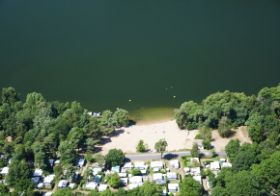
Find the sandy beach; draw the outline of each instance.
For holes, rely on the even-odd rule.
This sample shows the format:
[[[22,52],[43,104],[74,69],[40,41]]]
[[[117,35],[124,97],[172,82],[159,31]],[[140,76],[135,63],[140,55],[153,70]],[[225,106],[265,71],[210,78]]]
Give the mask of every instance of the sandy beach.
[[[136,152],[136,146],[140,139],[143,139],[144,141],[153,152],[154,150],[154,145],[158,140],[162,139],[166,139],[168,144],[167,151],[173,151],[185,149],[189,149],[192,147],[194,138],[198,131],[190,131],[180,130],[176,124],[175,120],[168,120],[164,122],[155,122],[146,124],[142,123],[139,125],[135,125],[127,128],[123,128],[120,134],[111,138],[111,142],[108,143],[102,146],[102,153],[107,153],[110,149],[115,148],[121,149],[127,153],[132,153]]]
[[[117,133],[115,136],[111,137],[109,142],[102,146],[101,154],[106,154],[109,150],[115,148],[123,150],[126,153],[135,153],[137,144],[141,138],[146,143],[151,151],[155,151],[154,149],[154,145],[157,141],[161,139],[165,139],[168,144],[167,151],[175,151],[187,149],[191,149],[193,144],[195,141],[195,137],[199,130],[194,130],[190,131],[186,130],[180,130],[177,125],[175,120],[167,120],[163,122],[162,121],[150,123],[143,123],[126,128],[121,129],[116,131]],[[240,127],[239,129],[235,130],[236,132],[233,137],[229,138],[221,138],[216,130],[213,131],[212,134],[213,139],[212,144],[217,152],[223,151],[228,142],[232,139],[239,139],[242,143],[247,142],[251,142],[247,132],[246,127]]]

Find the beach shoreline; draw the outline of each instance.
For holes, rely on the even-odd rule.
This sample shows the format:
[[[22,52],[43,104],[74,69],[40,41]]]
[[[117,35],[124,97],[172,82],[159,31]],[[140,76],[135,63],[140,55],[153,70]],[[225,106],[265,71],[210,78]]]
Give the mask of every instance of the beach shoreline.
[[[161,139],[165,139],[168,144],[166,151],[179,151],[190,150],[195,142],[200,141],[195,138],[199,131],[200,130],[181,130],[177,125],[176,120],[172,119],[161,119],[163,120],[151,121],[144,121],[136,124],[129,127],[126,127],[116,130],[116,134],[107,138],[108,142],[101,146],[101,153],[105,155],[112,149],[116,148],[121,150],[126,153],[137,153],[136,148],[137,144],[142,139],[147,146],[149,152],[155,152],[154,146],[156,142]],[[251,143],[251,140],[248,134],[247,128],[243,126],[234,130],[235,134],[229,138],[223,138],[219,135],[217,130],[212,130],[212,139],[211,143],[214,148],[216,152],[225,152],[225,146],[233,139],[238,139],[242,143]]]

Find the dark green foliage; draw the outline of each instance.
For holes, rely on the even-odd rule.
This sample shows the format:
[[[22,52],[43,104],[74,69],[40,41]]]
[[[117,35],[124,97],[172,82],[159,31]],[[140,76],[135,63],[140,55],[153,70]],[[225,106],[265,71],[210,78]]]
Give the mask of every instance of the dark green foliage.
[[[278,195],[280,192],[280,188],[279,184],[280,180],[280,151],[277,152],[270,156],[272,157],[265,160],[258,165],[255,165],[253,168],[252,172],[256,177],[258,181],[261,186],[262,190],[262,192],[271,193],[276,193],[271,195]]]
[[[17,190],[15,191],[22,191],[27,190],[33,187],[33,183],[31,182],[32,172],[33,172],[30,166],[26,161],[22,160],[21,161],[17,160],[13,160],[11,166],[10,164],[9,173],[6,179],[7,184],[11,187],[13,187]]]
[[[70,189],[59,189],[61,190],[57,190],[53,195],[54,196],[73,196],[74,195]]]
[[[251,109],[254,103],[254,97],[248,97],[243,93],[234,93],[228,91],[215,93],[209,96],[205,99],[199,104],[192,101],[187,102],[183,103],[179,109],[176,114],[176,118],[178,126],[182,129],[186,128],[189,129],[195,129],[199,126],[203,124],[212,128],[218,128],[218,123],[222,117],[227,117],[231,123],[233,127],[238,126],[244,124],[248,117]]]
[[[168,144],[165,139],[160,139],[159,141],[155,143],[155,148],[157,152],[161,153],[161,159],[163,154],[166,150],[166,146],[167,148]]]
[[[135,176],[139,176],[143,173],[140,172],[142,171],[136,168],[134,168],[131,172],[132,175]]]
[[[178,126],[182,129],[186,128],[190,130],[198,128],[199,122],[202,115],[201,107],[196,103],[192,101],[187,102],[183,103],[179,109],[176,114],[176,118]]]
[[[69,141],[65,141],[61,143],[58,150],[59,150],[61,163],[64,165],[72,165],[76,164],[78,156],[78,155],[75,149],[75,145]]]
[[[142,186],[132,190],[127,191],[123,189],[119,189],[118,191],[114,192],[107,190],[103,192],[91,191],[89,195],[90,196],[161,196],[162,194],[162,189],[160,186],[150,182],[145,182]]]
[[[120,184],[120,176],[119,178],[118,174],[115,173],[109,176],[108,177],[108,181],[109,185],[113,188],[119,188]]]
[[[260,184],[258,184],[254,175],[247,171],[243,171],[235,174],[230,175],[226,175],[224,181],[224,185],[219,185],[214,188],[213,191],[212,195],[216,196],[221,195],[238,196],[242,195],[255,196],[261,195],[259,190]]]
[[[86,152],[94,152],[96,144],[100,143],[101,137],[110,133],[117,127],[122,126],[126,126],[128,122],[128,112],[122,109],[117,109],[115,113],[109,112],[102,114],[102,118],[98,118],[88,115],[88,112],[77,102],[69,102],[65,103],[55,102],[49,102],[39,93],[34,92],[27,95],[25,100],[21,100],[14,88],[3,88],[1,93],[0,112],[0,152],[2,156],[0,163],[1,167],[7,166],[7,160],[12,158],[13,162],[10,166],[10,172],[6,179],[10,188],[14,188],[17,193],[22,190],[26,190],[26,194],[33,191],[33,184],[31,181],[32,170],[35,168],[43,169],[46,173],[55,172],[57,178],[61,178],[64,168],[69,170],[67,178],[71,178],[71,172],[73,167],[77,161],[78,154]],[[61,164],[52,169],[48,159],[59,159],[61,160]],[[106,115],[110,118],[104,121]]]
[[[8,186],[5,185],[1,183],[0,186],[0,195],[9,195],[9,190]]]
[[[199,149],[197,143],[194,143],[191,150],[191,156],[194,157],[199,157]]]
[[[280,180],[278,173],[280,173],[279,166],[280,124],[280,85],[277,86],[270,88],[264,88],[259,92],[257,96],[247,96],[242,93],[232,93],[228,91],[215,93],[209,96],[200,103],[188,102],[182,104],[176,115],[177,124],[181,128],[195,128],[198,126],[204,126],[217,129],[222,137],[226,137],[231,136],[231,129],[241,125],[247,125],[248,129],[249,135],[254,143],[240,145],[240,142],[236,140],[231,141],[226,147],[226,151],[233,166],[232,170],[230,169],[224,169],[217,177],[211,179],[214,188],[211,195],[227,196],[234,195],[278,195],[280,192],[280,188],[279,184]],[[200,130],[200,138],[203,139],[203,144],[207,146],[212,139],[205,140],[205,130]]]
[[[251,115],[246,124],[249,128],[249,134],[253,141],[259,143],[265,140],[271,134],[275,133],[279,134],[280,132],[280,123],[279,119],[277,119],[275,115],[262,115],[258,113],[255,113]]]
[[[231,136],[232,132],[231,129],[231,125],[229,119],[227,117],[223,117],[219,120],[218,129],[219,135],[222,137],[227,137]]]
[[[128,115],[128,111],[125,110],[120,108],[117,108],[112,117],[113,117],[114,125],[118,127],[128,126],[129,120]]]
[[[203,190],[201,184],[193,179],[191,176],[186,176],[182,181],[180,184],[180,194],[186,196],[202,196],[203,192]]]
[[[123,152],[121,150],[117,149],[112,149],[112,151],[111,149],[105,157],[105,160],[106,168],[110,169],[111,167],[116,166],[120,166],[124,164],[125,156]]]
[[[209,150],[212,149],[211,141],[206,139],[205,141],[204,139],[202,143],[204,148],[205,149]]]
[[[227,154],[227,155],[231,161],[235,160],[235,158],[238,153],[240,149],[240,141],[238,140],[231,140],[226,146],[225,150]]]
[[[140,140],[138,143],[136,148],[137,152],[146,152],[146,150],[147,150],[143,140]]]
[[[233,160],[232,158],[232,163],[233,169],[239,171],[243,170],[247,170],[254,164],[259,162],[258,157],[258,150],[256,145],[255,145],[246,144],[242,145],[239,151],[234,158]]]

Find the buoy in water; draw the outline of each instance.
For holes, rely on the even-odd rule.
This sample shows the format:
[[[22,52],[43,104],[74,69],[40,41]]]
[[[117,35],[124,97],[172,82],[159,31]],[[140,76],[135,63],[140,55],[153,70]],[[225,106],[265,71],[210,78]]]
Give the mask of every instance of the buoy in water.
[[[173,96],[174,100],[176,97],[177,96]]]

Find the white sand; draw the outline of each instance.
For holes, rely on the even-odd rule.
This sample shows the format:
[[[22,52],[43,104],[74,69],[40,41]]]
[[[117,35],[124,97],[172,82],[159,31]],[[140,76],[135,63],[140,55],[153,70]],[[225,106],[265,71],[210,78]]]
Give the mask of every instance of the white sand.
[[[228,143],[228,142],[233,139],[237,139],[242,143],[240,144],[247,143],[252,143],[252,142],[248,134],[247,127],[243,126],[242,126],[235,130],[234,129],[235,133],[232,137],[228,138],[222,138],[219,134],[217,130],[215,130],[212,132],[212,136],[213,140],[212,145],[216,148],[214,149],[218,152],[224,151],[225,147]]]
[[[136,147],[140,139],[144,140],[144,143],[147,144],[149,149],[154,152],[154,146],[157,141],[161,139],[165,139],[168,144],[167,151],[174,151],[187,149],[191,149],[193,144],[195,141],[195,137],[199,130],[186,131],[188,130],[180,130],[177,125],[175,120],[168,120],[164,122],[155,122],[151,124],[145,124],[135,125],[127,128],[123,128],[119,135],[111,137],[111,141],[102,146],[101,154],[106,154],[109,150],[115,148],[123,150],[126,153],[136,153]],[[234,131],[237,132],[230,138],[221,138],[219,135],[217,130],[213,130],[212,135],[213,141],[211,142],[214,147],[216,152],[224,151],[225,147],[231,139],[239,139],[243,143],[251,143],[246,127],[241,127]]]
[[[167,151],[173,151],[187,149],[191,149],[193,144],[194,138],[198,131],[196,130],[192,131],[180,130],[176,124],[175,120],[169,120],[169,121],[147,124],[135,125],[127,128],[123,128],[124,132],[117,136],[111,137],[111,141],[103,146],[102,147],[102,153],[105,154],[111,149],[115,148],[120,149],[127,153],[132,153],[136,152],[136,146],[140,139],[143,139],[148,146],[148,148],[154,151],[154,146],[157,141],[161,139],[165,139],[168,144]]]

